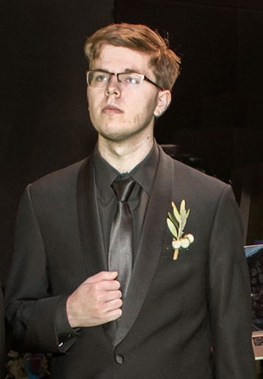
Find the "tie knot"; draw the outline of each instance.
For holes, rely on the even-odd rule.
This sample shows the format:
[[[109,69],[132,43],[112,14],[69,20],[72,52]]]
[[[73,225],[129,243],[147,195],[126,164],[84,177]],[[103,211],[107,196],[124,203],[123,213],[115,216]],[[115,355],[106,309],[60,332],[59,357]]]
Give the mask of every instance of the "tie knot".
[[[130,196],[135,184],[135,181],[130,177],[126,179],[121,179],[117,178],[112,184],[112,187],[118,200],[119,201],[123,202],[127,202],[129,197]]]

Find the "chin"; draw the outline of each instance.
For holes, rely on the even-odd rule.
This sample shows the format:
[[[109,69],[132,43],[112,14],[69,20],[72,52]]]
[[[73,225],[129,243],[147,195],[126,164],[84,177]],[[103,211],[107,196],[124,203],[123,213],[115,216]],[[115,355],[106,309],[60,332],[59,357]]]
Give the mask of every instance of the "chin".
[[[127,127],[123,126],[117,127],[119,128],[114,127],[114,128],[107,125],[107,127],[103,128],[98,128],[97,131],[103,138],[113,142],[121,142],[127,139],[133,135],[132,131],[127,133]]]
[[[111,142],[115,142],[119,143],[129,139],[131,137],[128,135],[124,135],[121,133],[100,133],[100,134],[104,139],[109,141]]]

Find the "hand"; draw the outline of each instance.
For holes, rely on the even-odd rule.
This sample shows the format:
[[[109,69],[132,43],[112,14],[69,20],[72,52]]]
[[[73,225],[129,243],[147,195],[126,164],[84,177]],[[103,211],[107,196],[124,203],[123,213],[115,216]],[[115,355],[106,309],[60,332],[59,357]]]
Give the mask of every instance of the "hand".
[[[104,271],[86,279],[67,299],[66,310],[69,322],[72,327],[88,327],[100,325],[117,319],[121,316],[122,312],[121,308],[122,304],[120,287],[120,283],[116,279],[118,275],[117,271],[112,272]]]

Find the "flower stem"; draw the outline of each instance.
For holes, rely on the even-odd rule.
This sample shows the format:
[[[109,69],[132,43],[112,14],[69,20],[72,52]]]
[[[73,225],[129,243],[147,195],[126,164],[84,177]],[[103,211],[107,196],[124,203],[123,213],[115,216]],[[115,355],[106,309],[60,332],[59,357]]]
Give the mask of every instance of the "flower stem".
[[[173,256],[173,260],[177,260],[179,252],[179,249],[175,249],[174,252]]]

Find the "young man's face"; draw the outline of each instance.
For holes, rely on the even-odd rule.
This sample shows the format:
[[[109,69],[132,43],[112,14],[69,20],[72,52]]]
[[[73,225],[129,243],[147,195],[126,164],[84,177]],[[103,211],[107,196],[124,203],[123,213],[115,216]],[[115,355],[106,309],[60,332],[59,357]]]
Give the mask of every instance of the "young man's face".
[[[170,100],[170,92],[161,90],[144,79],[140,85],[130,86],[124,86],[118,81],[116,76],[112,76],[109,82],[103,87],[98,87],[88,86],[87,92],[90,116],[93,125],[98,132],[100,137],[108,140],[120,142],[127,140],[134,140],[147,136],[152,136],[154,123],[154,115],[158,116],[168,107]],[[113,73],[134,72],[145,75],[154,82],[156,81],[149,63],[150,58],[148,54],[141,53],[124,47],[118,47],[110,45],[103,45],[99,58],[93,60],[91,70],[100,69]]]

